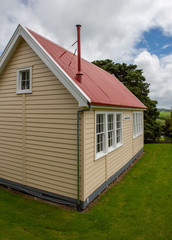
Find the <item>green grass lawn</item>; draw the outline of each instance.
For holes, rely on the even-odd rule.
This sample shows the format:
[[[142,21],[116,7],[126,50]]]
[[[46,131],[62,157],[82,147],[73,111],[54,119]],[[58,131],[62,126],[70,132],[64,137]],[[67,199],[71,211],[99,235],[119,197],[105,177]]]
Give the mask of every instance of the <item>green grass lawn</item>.
[[[9,239],[14,240],[18,239],[25,240],[41,239],[50,240],[57,239],[55,240],[67,239],[90,240],[94,239],[103,240],[107,239],[118,240],[172,240],[172,144],[149,144],[145,146],[145,154],[124,177],[107,192],[101,196],[99,200],[89,211],[80,213],[69,210],[63,210],[55,206],[40,202],[0,189],[0,240],[7,240]]]

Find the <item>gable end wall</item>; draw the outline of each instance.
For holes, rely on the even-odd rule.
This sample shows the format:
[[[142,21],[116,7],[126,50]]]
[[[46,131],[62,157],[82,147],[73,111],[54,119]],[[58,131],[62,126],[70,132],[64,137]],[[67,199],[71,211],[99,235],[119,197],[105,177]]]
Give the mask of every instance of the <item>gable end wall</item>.
[[[77,199],[77,167],[76,163],[77,155],[77,130],[76,130],[78,103],[74,98],[38,57],[24,40],[22,40],[16,50],[0,77],[0,178],[12,181],[28,186],[40,189],[71,198]],[[16,83],[17,69],[32,66],[32,94],[24,94],[16,95]]]

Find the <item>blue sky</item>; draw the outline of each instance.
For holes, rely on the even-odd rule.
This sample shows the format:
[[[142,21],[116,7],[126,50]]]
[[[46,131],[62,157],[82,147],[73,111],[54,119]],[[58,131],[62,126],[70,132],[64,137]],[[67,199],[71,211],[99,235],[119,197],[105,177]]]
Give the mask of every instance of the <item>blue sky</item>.
[[[155,54],[159,57],[163,57],[161,56],[172,54],[172,36],[168,35],[165,35],[162,30],[162,29],[157,27],[157,28],[150,29],[148,32],[143,32],[142,36],[139,43],[136,46],[137,49],[144,48],[142,49],[147,49],[151,54]]]
[[[104,59],[111,59],[115,62],[126,63],[128,64],[133,63],[142,69],[148,83],[150,83],[150,98],[158,101],[158,107],[171,108],[172,104],[172,83],[171,79],[172,73],[172,0],[158,0],[154,1],[150,0],[105,0],[49,0],[0,0],[0,27],[1,31],[0,44],[0,54],[3,51],[13,33],[19,24],[26,26],[52,40],[62,46],[68,49],[76,39],[76,29],[75,24],[82,24],[81,34],[82,44],[82,57],[90,61]]]

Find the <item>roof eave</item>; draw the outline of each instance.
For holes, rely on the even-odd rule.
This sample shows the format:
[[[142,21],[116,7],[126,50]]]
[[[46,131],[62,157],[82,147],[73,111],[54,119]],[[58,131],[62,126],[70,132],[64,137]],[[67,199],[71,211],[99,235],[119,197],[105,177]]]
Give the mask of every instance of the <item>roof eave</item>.
[[[117,110],[121,109],[128,110],[139,110],[146,111],[147,108],[145,107],[127,106],[117,105],[104,104],[96,103],[92,102],[91,105],[92,105],[92,109],[112,109]]]

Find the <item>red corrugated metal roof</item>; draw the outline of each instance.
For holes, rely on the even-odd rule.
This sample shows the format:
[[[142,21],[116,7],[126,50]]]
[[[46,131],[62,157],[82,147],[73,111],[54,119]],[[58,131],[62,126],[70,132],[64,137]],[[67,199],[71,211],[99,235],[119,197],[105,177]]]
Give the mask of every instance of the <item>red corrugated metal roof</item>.
[[[43,48],[54,60],[67,74],[83,91],[91,100],[91,104],[100,105],[122,107],[141,108],[145,109],[146,107],[115,77],[109,73],[89,62],[81,58],[81,69],[83,74],[81,83],[76,80],[77,66],[77,56],[74,56],[72,63],[70,63],[74,54],[70,52],[51,41],[36,33],[29,29],[27,29],[30,33],[37,41]],[[65,55],[63,53],[66,51]]]

